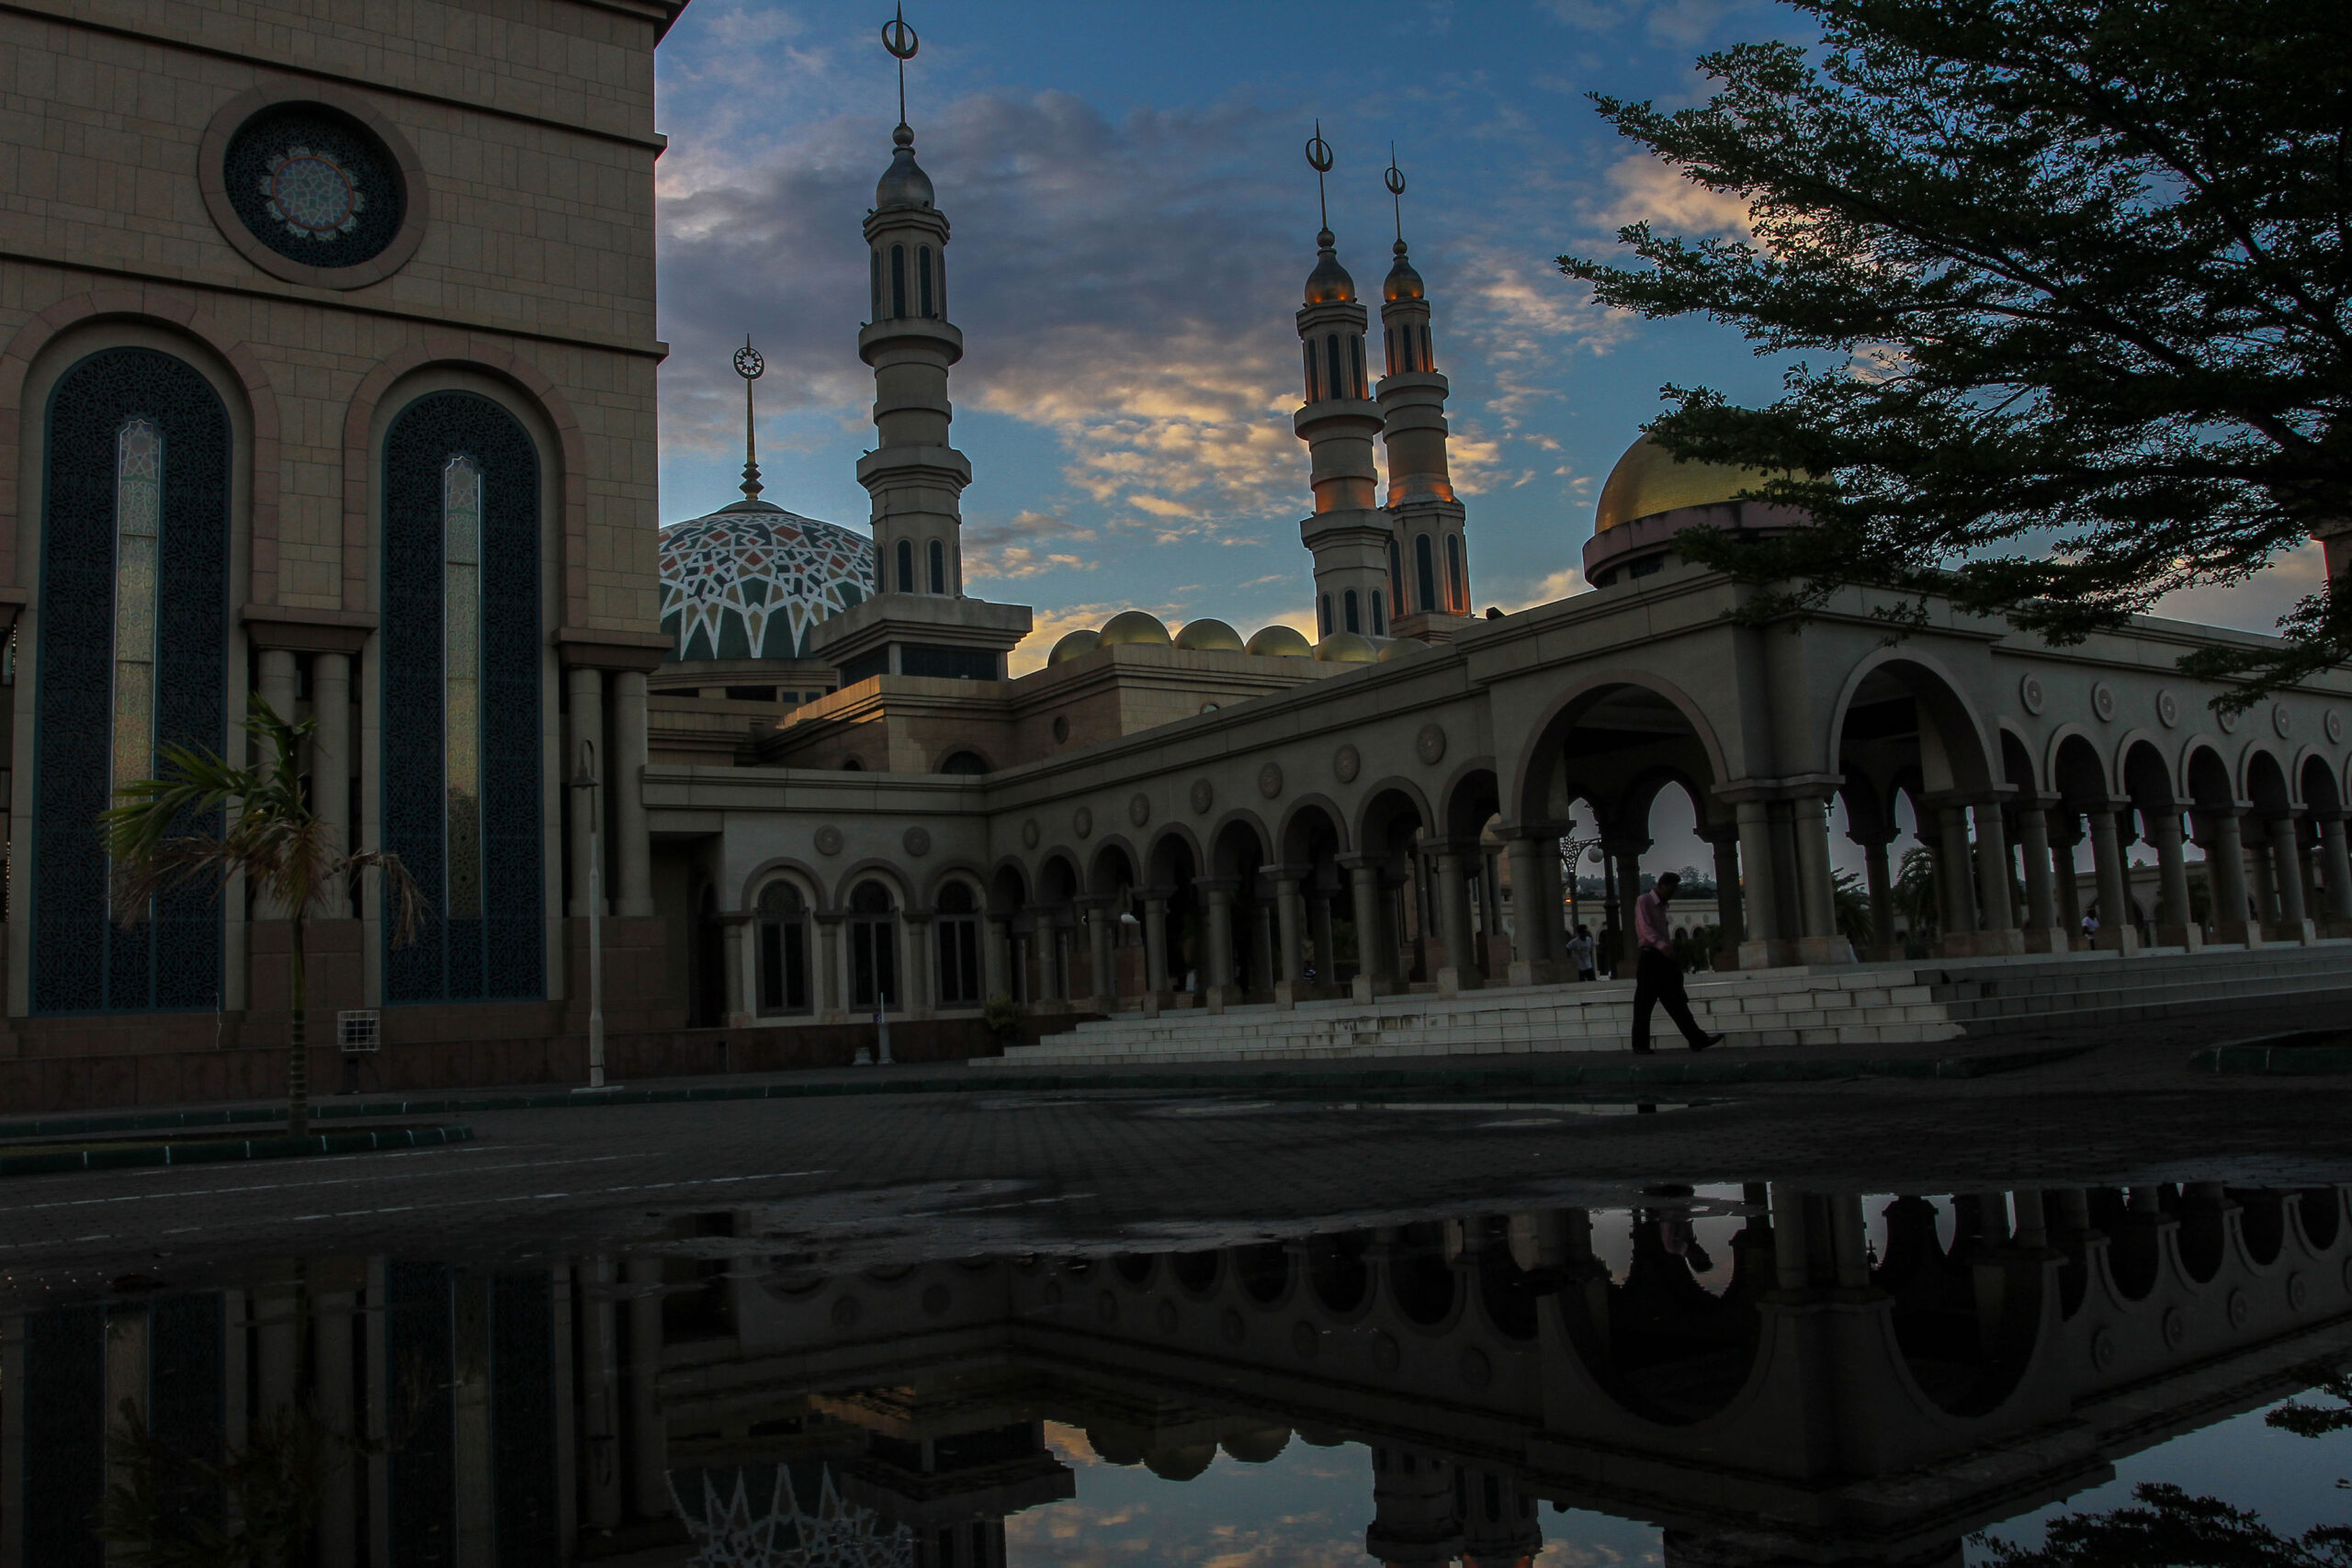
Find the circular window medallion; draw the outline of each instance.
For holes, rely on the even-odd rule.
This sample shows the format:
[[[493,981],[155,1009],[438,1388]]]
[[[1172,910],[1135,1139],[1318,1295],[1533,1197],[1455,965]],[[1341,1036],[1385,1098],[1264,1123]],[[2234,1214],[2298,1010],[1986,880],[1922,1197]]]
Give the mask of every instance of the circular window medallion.
[[[1375,1367],[1385,1372],[1395,1371],[1401,1361],[1401,1349],[1396,1338],[1385,1331],[1376,1331],[1373,1339],[1372,1355]]]
[[[2101,722],[2111,722],[2115,715],[2117,703],[2113,689],[2104,682],[2094,684],[2091,694],[2091,705],[2096,716]]]
[[[927,855],[932,847],[932,837],[927,829],[920,826],[914,826],[907,829],[902,838],[902,846],[908,855],[919,858]]]
[[[1434,765],[1442,760],[1446,750],[1447,738],[1443,728],[1433,722],[1421,727],[1416,738],[1416,753],[1424,765]]]
[[[2243,1290],[2233,1290],[2228,1295],[2225,1305],[2225,1311],[2228,1322],[2233,1328],[2244,1328],[2251,1314],[2251,1301]]]
[[[1175,1303],[1163,1299],[1158,1303],[1155,1315],[1158,1328],[1164,1335],[1174,1335],[1180,1325],[1180,1314]]]
[[[846,1329],[855,1325],[862,1315],[862,1306],[857,1298],[851,1295],[843,1295],[835,1301],[831,1310],[831,1320],[836,1327]]]
[[[1361,771],[1361,755],[1352,744],[1343,744],[1334,752],[1332,765],[1334,775],[1343,784],[1353,782]]]
[[[2185,1316],[2177,1306],[2166,1309],[2161,1320],[2161,1334],[2167,1348],[2177,1349],[2186,1339],[2188,1327]]]
[[[2093,1332],[2090,1346],[2091,1359],[2095,1368],[2103,1371],[2113,1362],[2116,1353],[2114,1338],[2109,1328],[2102,1326]]]
[[[2330,743],[2339,743],[2343,740],[2345,728],[2343,716],[2339,711],[2331,710],[2324,717],[2324,728]]]
[[[1283,771],[1277,762],[1269,761],[1261,768],[1256,784],[1262,797],[1272,799],[1281,795],[1284,782]]]
[[[2169,728],[2177,727],[2180,716],[2179,704],[2176,695],[2168,690],[2159,692],[2156,700],[2156,714],[2164,727]]]
[[[2043,712],[2046,703],[2044,689],[2039,677],[2028,673],[2020,680],[2019,694],[2022,705],[2030,715],[2038,716]]]
[[[1096,1303],[1096,1313],[1099,1319],[1106,1325],[1117,1323],[1120,1313],[1120,1304],[1115,1295],[1109,1289],[1099,1292]]]
[[[1311,1323],[1302,1320],[1295,1324],[1292,1332],[1292,1344],[1295,1354],[1301,1359],[1313,1359],[1319,1349],[1320,1333],[1317,1326]]]
[[[2291,734],[2292,724],[2290,710],[2283,704],[2274,704],[2271,712],[2273,727],[2277,735],[2283,739]]]
[[[1196,814],[1204,814],[1212,808],[1215,797],[1214,786],[1207,778],[1195,779],[1190,788],[1189,796],[1191,807]]]
[[[2301,1312],[2308,1306],[2310,1296],[2310,1287],[2303,1274],[2297,1272],[2290,1275],[2286,1282],[2285,1291],[2287,1303],[2290,1310]]]
[[[1237,1309],[1227,1308],[1221,1316],[1219,1325],[1220,1337],[1228,1345],[1239,1345],[1247,1337],[1247,1326],[1242,1315]]]
[[[257,267],[289,281],[330,288],[356,288],[380,281],[410,259],[422,237],[424,184],[419,161],[392,127],[362,98],[316,85],[289,85],[246,93],[221,109],[206,133],[199,171],[207,205],[225,236]]]
[[[1128,802],[1127,812],[1132,827],[1139,829],[1148,824],[1151,817],[1151,804],[1148,795],[1138,791]]]
[[[1072,826],[1075,835],[1081,840],[1088,838],[1091,834],[1093,824],[1091,808],[1081,806],[1075,810],[1072,817]]]
[[[1069,721],[1066,716],[1057,716],[1052,720],[1051,730],[1054,740],[1058,743],[1067,741],[1070,731]]]
[[[2217,723],[2225,734],[2234,734],[2239,727],[2242,714],[2233,709],[2224,708],[2216,711]]]
[[[820,853],[828,857],[839,854],[843,847],[843,835],[837,826],[828,824],[818,829],[814,836],[814,844]]]
[[[1463,1382],[1473,1389],[1484,1389],[1491,1382],[1493,1372],[1492,1362],[1485,1351],[1474,1347],[1464,1350],[1458,1359],[1457,1369]]]
[[[1040,824],[1034,818],[1023,822],[1021,830],[1022,840],[1025,848],[1035,851],[1041,840],[1042,831]]]
[[[922,1310],[928,1315],[937,1316],[946,1312],[952,1303],[952,1294],[944,1284],[933,1283],[924,1290],[921,1298]]]

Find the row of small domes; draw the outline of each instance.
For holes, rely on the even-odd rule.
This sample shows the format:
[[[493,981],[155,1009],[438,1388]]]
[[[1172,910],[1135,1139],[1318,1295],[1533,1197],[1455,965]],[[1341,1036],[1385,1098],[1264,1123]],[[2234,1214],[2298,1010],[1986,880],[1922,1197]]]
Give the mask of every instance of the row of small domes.
[[[1312,644],[1296,629],[1280,623],[1262,627],[1245,641],[1231,625],[1213,617],[1189,620],[1172,637],[1165,624],[1146,611],[1127,610],[1114,616],[1099,630],[1083,628],[1068,633],[1055,644],[1046,660],[1050,668],[1103,647],[1146,645],[1168,646],[1189,650],[1244,652],[1258,657],[1290,658],[1344,663],[1387,661],[1426,649],[1429,645],[1414,637],[1374,638],[1350,632],[1335,632]]]

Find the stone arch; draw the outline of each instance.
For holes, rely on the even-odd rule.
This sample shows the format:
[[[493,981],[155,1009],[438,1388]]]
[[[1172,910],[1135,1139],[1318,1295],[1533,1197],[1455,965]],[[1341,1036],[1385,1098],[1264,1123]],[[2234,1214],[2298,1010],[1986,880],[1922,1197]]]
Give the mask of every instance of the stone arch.
[[[2211,737],[2194,738],[2183,750],[2179,772],[2185,791],[2199,807],[2207,808],[2232,805],[2239,798],[2232,770],[2219,743]]]
[[[2023,728],[2003,716],[1996,723],[1997,743],[2000,750],[2002,780],[2022,793],[2041,794],[2043,782],[2030,739]]]
[[[1975,708],[1962,694],[1961,683],[1931,652],[1910,644],[1874,649],[1853,668],[1831,707],[1822,755],[1831,772],[1853,739],[1859,710],[1896,704],[1906,698],[1912,703],[1920,767],[1929,791],[1954,789],[1982,791],[1995,784],[1995,748]],[[1889,713],[1883,722],[1894,722],[1901,716]]]
[[[2117,795],[2136,795],[2134,779],[2146,785],[2160,778],[2164,788],[2174,788],[2175,777],[2169,760],[2165,756],[2161,734],[2137,727],[2127,731],[2115,741],[2110,754],[2114,760],[2113,784]]]
[[[2267,745],[2257,741],[2248,746],[2241,756],[2241,792],[2263,816],[2281,815],[2295,806],[2293,780],[2277,753]]]
[[[936,866],[923,886],[923,909],[933,909],[937,908],[940,892],[951,883],[960,881],[972,887],[984,905],[989,888],[989,875],[978,863],[956,857]]]
[[[1132,886],[1140,883],[1142,862],[1125,835],[1113,834],[1104,837],[1095,847],[1089,864],[1088,889],[1092,895],[1103,897],[1114,896],[1122,885]]]
[[[1402,775],[1391,775],[1368,784],[1362,793],[1356,819],[1355,839],[1366,853],[1383,852],[1395,847],[1391,837],[1409,811],[1417,829],[1433,832],[1436,822],[1426,795],[1415,782]]]
[[[1549,816],[1554,784],[1563,773],[1566,740],[1586,717],[1625,693],[1641,694],[1629,706],[1651,708],[1661,703],[1679,714],[1702,748],[1710,774],[1719,781],[1731,777],[1718,733],[1702,705],[1674,683],[1638,669],[1618,668],[1587,673],[1546,707],[1515,759],[1504,798],[1510,815],[1520,820],[1543,820]]]
[[[814,867],[796,857],[778,856],[760,862],[741,878],[738,885],[738,898],[731,912],[748,912],[755,908],[758,893],[767,883],[781,877],[794,882],[812,909],[825,907],[824,879]]]
[[[1238,857],[1245,849],[1255,857],[1246,863],[1253,865],[1273,859],[1273,842],[1261,818],[1247,807],[1231,809],[1218,820],[1209,836],[1209,863],[1205,874],[1218,876],[1238,874],[1242,863]]]
[[[1349,852],[1349,815],[1327,795],[1314,794],[1298,796],[1286,807],[1277,829],[1275,840],[1285,862],[1301,863],[1314,858],[1307,851],[1307,840],[1316,836],[1318,829],[1328,831],[1336,847],[1335,852]]]
[[[1041,856],[1032,881],[1035,900],[1039,904],[1066,905],[1074,900],[1083,889],[1084,885],[1077,855],[1066,847],[1057,846],[1048,850]]]
[[[1001,859],[986,879],[987,894],[986,908],[991,917],[999,919],[1009,919],[1024,908],[1028,900],[1029,879],[1025,870],[1016,858],[1007,856]]]
[[[2307,748],[2298,765],[2296,772],[2301,797],[2307,807],[2315,811],[2335,811],[2342,809],[2345,796],[2333,766],[2324,752],[2315,748]]]
[[[1436,819],[1448,838],[1476,838],[1501,809],[1500,780],[1494,759],[1490,755],[1465,760],[1442,784],[1438,792],[1439,809]]]
[[[2111,796],[2113,771],[2091,737],[2078,727],[2070,727],[2067,732],[2054,739],[2049,773],[2052,786],[2072,810],[2103,809]]]
[[[1172,822],[1164,825],[1153,834],[1146,857],[1145,874],[1156,884],[1172,882],[1178,885],[1189,883],[1207,863],[1199,840],[1187,826]]]
[[[902,916],[912,906],[911,888],[903,870],[894,863],[878,857],[869,857],[854,863],[840,871],[833,884],[831,899],[819,912],[830,914],[845,911],[854,889],[868,879],[881,882],[890,893],[894,909]]]

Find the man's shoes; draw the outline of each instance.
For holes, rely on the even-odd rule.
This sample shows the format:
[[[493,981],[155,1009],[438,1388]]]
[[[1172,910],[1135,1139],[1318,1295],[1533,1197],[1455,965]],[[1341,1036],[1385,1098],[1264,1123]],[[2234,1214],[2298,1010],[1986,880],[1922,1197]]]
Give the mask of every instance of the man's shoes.
[[[1690,1049],[1693,1053],[1700,1052],[1723,1043],[1727,1036],[1723,1032],[1716,1032],[1690,1044]]]
[[[1639,1044],[1632,1047],[1634,1053],[1639,1055],[1654,1054],[1654,1048],[1645,1044]]]

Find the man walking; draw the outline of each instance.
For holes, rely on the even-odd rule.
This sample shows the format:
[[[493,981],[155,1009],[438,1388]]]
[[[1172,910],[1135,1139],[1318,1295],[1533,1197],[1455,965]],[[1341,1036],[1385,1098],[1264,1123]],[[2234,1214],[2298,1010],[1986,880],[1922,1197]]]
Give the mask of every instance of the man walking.
[[[1637,1054],[1650,1053],[1649,1028],[1653,1007],[1661,1001],[1694,1053],[1722,1042],[1724,1033],[1706,1034],[1692,1018],[1686,995],[1681,966],[1673,954],[1667,908],[1679,883],[1679,874],[1668,872],[1657,878],[1651,892],[1642,894],[1635,903],[1636,980],[1632,1048]]]

